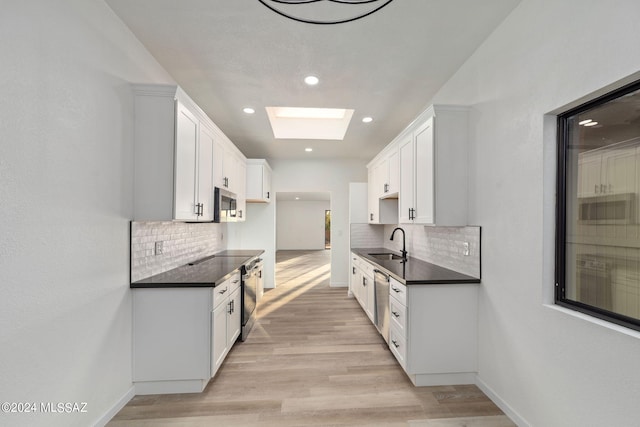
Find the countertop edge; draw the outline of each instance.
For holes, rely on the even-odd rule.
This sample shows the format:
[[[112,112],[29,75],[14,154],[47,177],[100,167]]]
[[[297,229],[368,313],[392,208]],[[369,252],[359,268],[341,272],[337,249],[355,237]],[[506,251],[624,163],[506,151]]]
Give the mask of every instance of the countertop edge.
[[[135,282],[131,282],[129,288],[134,289],[173,288],[175,289],[186,288],[205,288],[209,287],[214,288],[230,278],[235,272],[240,270],[241,266],[228,272],[212,281],[202,282],[144,282],[157,275],[153,275]],[[255,254],[249,255],[217,255],[215,254],[206,256],[193,261],[191,262],[196,263],[204,259],[218,257],[224,257],[243,258],[242,264],[247,263],[264,254],[265,250],[257,250],[246,250],[249,252],[255,252]],[[167,272],[158,273],[158,275],[166,273]],[[219,253],[226,252],[221,250]],[[180,268],[180,266],[175,268]],[[171,269],[166,271],[171,271]]]
[[[458,275],[465,276],[455,279],[435,279],[413,280],[406,280],[394,272],[386,268],[382,265],[376,262],[372,257],[368,256],[367,252],[379,252],[381,251],[388,252],[401,256],[399,252],[383,248],[350,248],[350,252],[354,253],[366,261],[395,279],[406,286],[419,285],[443,285],[466,284],[481,284],[481,278],[476,278],[456,271],[449,268],[445,267],[412,257],[408,257],[408,259],[422,263],[435,266],[439,268],[451,271]]]

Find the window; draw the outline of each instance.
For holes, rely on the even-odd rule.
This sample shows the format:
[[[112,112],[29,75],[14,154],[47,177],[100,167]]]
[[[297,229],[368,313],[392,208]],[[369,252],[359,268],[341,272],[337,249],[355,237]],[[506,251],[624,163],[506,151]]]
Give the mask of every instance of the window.
[[[556,247],[556,303],[633,329],[640,330],[640,85],[639,81],[580,106],[559,116],[558,121],[558,167]]]

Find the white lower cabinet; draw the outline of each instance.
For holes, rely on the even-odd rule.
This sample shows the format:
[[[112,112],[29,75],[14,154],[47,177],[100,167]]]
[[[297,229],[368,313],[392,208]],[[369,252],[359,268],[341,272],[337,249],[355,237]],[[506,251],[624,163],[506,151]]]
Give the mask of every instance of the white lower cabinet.
[[[236,341],[240,333],[241,327],[241,311],[242,309],[240,295],[240,278],[238,273],[218,286],[213,291],[213,310],[211,314],[212,323],[211,358],[211,376],[213,377],[221,365],[224,359]]]
[[[477,284],[442,284],[414,285],[406,286],[391,277],[390,290],[390,333],[389,346],[392,352],[415,386],[468,384],[474,383],[477,370]]]
[[[136,395],[201,392],[215,373],[239,335],[241,306],[240,297],[240,277],[237,271],[230,279],[215,287],[153,288],[133,288],[133,379]]]
[[[351,253],[352,263],[351,290],[357,300],[371,321],[375,322],[375,313],[376,309],[375,304],[375,291],[373,266],[356,255]]]

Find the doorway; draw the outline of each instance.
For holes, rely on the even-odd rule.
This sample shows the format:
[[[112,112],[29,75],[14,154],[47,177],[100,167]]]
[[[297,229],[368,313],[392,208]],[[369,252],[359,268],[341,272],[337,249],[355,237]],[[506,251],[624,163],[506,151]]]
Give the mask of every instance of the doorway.
[[[296,274],[301,274],[306,267],[318,262],[327,262],[327,268],[330,275],[331,241],[331,198],[329,192],[276,192],[276,271],[275,278],[277,286],[286,282],[290,279],[290,273],[297,269]],[[304,262],[309,257],[314,259],[314,263]],[[315,259],[317,255],[320,259]],[[317,270],[317,265],[313,268]]]
[[[331,226],[331,210],[325,210],[325,250],[330,250],[331,248],[331,240],[330,236]]]

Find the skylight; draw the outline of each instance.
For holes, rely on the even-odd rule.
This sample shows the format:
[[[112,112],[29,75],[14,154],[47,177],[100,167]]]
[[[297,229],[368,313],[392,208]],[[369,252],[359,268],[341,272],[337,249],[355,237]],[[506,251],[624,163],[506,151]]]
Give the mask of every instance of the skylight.
[[[353,114],[354,110],[348,109],[320,108],[277,107],[265,107],[270,121],[275,139],[310,139],[343,140]]]

